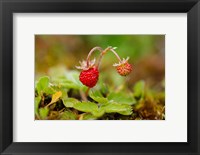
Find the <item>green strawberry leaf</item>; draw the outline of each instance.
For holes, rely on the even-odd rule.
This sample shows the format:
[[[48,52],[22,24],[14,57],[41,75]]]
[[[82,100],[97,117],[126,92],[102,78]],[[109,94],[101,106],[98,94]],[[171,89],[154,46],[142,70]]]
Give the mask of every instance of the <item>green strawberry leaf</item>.
[[[85,112],[89,112],[98,111],[98,107],[97,104],[93,103],[94,102],[82,101],[84,102],[79,102],[74,104],[74,108],[80,111]]]
[[[84,113],[84,115],[83,113],[79,119],[82,120],[96,120],[98,118],[96,117],[90,113]]]
[[[101,107],[101,109],[102,109],[107,113],[118,113],[124,115],[131,115],[132,113],[132,107],[130,105],[122,104],[115,103],[111,102],[111,103],[106,104]]]
[[[104,115],[105,114],[105,110],[102,108],[97,109],[99,110],[95,110],[91,112],[93,116],[97,117],[98,118]]]
[[[118,102],[116,103],[123,104],[132,105],[136,103],[136,101],[132,96],[131,94],[127,94],[120,92],[115,93],[117,92],[111,92],[107,97],[109,101]]]
[[[106,97],[105,99],[99,91],[90,91],[89,96],[94,100],[99,103],[107,103],[108,101]]]
[[[39,116],[39,106],[41,99],[41,97],[39,96],[37,97],[35,97],[35,114],[38,118]]]
[[[76,87],[78,89],[83,89],[81,88],[86,87],[80,82],[79,77],[80,72],[76,71],[71,71],[65,74],[67,79],[71,81],[74,85],[74,87]]]
[[[42,91],[45,93],[49,95],[51,95],[55,93],[56,91],[51,87],[47,87]]]
[[[72,108],[74,105],[75,104],[79,102],[81,102],[74,98],[64,98],[63,101],[63,103],[65,106],[66,107]]]
[[[36,88],[39,94],[42,94],[44,91],[49,85],[49,80],[50,82],[49,77],[45,76],[43,78],[42,76],[36,84]]]
[[[77,115],[70,111],[66,111],[62,113],[60,119],[63,120],[76,120],[78,118]]]
[[[77,84],[72,81],[66,78],[68,77],[65,76],[59,76],[61,77],[57,77],[53,79],[53,82],[57,84],[58,86],[69,89],[79,89],[80,88]]]
[[[49,108],[47,107],[43,107],[45,108],[40,108],[39,110],[39,114],[41,119],[46,119],[48,115],[49,111]]]

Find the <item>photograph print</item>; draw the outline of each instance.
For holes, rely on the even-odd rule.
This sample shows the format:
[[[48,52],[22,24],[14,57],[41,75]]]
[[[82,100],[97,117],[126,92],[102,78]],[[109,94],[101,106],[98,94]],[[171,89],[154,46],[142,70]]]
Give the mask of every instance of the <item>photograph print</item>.
[[[119,34],[107,35],[45,35],[39,34],[35,36],[35,97],[34,106],[35,120],[133,120],[165,120],[165,35],[117,35]]]

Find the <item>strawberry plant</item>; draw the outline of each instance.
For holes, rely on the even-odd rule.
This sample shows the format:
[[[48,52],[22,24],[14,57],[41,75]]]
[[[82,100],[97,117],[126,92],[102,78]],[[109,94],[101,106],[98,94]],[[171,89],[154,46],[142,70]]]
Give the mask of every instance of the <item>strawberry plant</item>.
[[[89,53],[85,61],[80,62],[80,66],[76,66],[76,68],[81,70],[80,72],[77,70],[68,70],[64,68],[55,67],[50,69],[48,76],[40,76],[35,83],[35,119],[40,120],[140,120],[147,119],[160,120],[165,119],[165,100],[164,85],[158,89],[155,89],[146,84],[145,81],[141,80],[136,83],[130,88],[124,84],[126,82],[125,78],[130,74],[133,69],[132,65],[128,63],[128,59],[120,58],[114,48],[109,46],[109,47],[103,50],[102,48],[98,47],[93,48]],[[112,52],[118,61],[118,62],[113,65],[116,70],[116,78],[112,79],[115,81],[118,75],[124,77],[123,83],[122,85],[115,84],[112,88],[109,83],[108,83],[103,80],[104,74],[100,68],[101,60],[108,52]],[[90,60],[92,53],[96,50],[100,52],[98,59]]]

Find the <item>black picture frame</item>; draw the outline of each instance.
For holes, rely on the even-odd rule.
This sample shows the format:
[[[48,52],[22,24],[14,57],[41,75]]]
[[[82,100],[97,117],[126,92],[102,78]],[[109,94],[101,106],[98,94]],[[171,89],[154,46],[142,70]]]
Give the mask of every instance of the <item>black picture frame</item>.
[[[200,36],[200,4],[199,0],[92,0],[83,0],[85,1],[77,0],[0,0],[0,152],[4,154],[71,154],[117,154],[121,155],[132,154],[140,155],[147,154],[172,154],[195,155],[200,154],[200,109],[199,96],[200,83],[198,79],[200,78],[200,50],[200,44],[199,40]],[[188,74],[187,72],[188,104],[188,117],[187,121],[188,125],[188,142],[184,143],[170,143],[165,142],[161,143],[84,143],[36,143],[30,142],[26,143],[18,142],[13,142],[13,81],[13,58],[13,13],[49,13],[49,12],[53,13],[82,12],[95,13],[93,12],[126,13],[130,12],[141,13],[187,13],[187,34],[188,36],[187,41],[188,45],[187,52],[187,66]]]

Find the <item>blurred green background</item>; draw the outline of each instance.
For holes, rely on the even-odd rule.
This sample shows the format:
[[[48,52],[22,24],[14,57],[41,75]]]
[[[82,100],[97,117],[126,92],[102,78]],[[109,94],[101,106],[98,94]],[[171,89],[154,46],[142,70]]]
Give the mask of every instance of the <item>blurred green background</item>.
[[[109,46],[117,47],[116,51],[122,59],[123,58],[130,57],[129,61],[133,66],[133,70],[131,74],[125,78],[118,75],[115,69],[112,65],[118,62],[116,58],[112,52],[108,52],[103,58],[100,68],[100,76],[103,80],[109,84],[114,85],[118,85],[125,82],[126,85],[132,87],[134,83],[140,80],[144,80],[149,86],[155,86],[159,83],[163,81],[165,76],[165,35],[35,35],[35,75],[37,80],[41,76],[45,75],[49,75],[51,68],[57,68],[62,67],[68,70],[78,70],[74,67],[79,65],[79,61],[85,59],[86,59],[88,53],[93,47],[98,46],[102,47],[104,49]],[[93,55],[93,57],[97,56],[99,53],[97,50]]]

